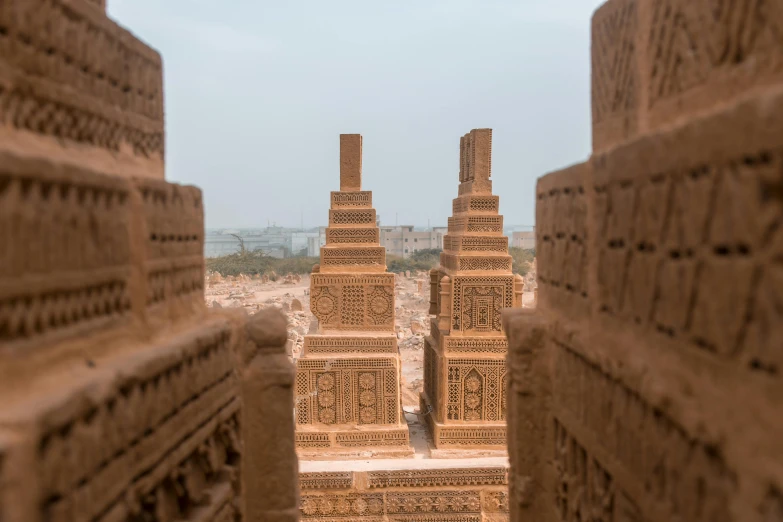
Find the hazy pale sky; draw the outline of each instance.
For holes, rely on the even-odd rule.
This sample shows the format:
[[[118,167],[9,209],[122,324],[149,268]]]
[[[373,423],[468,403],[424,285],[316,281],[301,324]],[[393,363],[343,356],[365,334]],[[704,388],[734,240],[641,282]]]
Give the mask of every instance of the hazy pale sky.
[[[590,150],[589,41],[590,16],[600,0],[409,0],[387,1],[351,0],[226,0],[109,0],[110,15],[164,55],[168,181],[197,185],[204,190],[207,228],[264,226],[270,221],[286,226],[326,224],[330,190],[339,190],[339,133],[363,134],[363,188],[374,192],[374,203],[383,224],[398,224],[445,225],[458,184],[458,138],[473,128],[493,128],[493,184],[507,225],[533,225],[536,177],[587,158]]]

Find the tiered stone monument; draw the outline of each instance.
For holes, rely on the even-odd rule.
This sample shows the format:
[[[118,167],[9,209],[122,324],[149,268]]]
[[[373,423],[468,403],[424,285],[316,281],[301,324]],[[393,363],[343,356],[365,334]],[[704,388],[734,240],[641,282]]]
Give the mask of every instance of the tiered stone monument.
[[[314,267],[311,279],[311,309],[318,322],[317,333],[305,336],[302,358],[297,360],[296,396],[297,446],[303,458],[328,458],[358,456],[368,450],[388,456],[404,456],[412,454],[407,427],[402,414],[400,395],[401,362],[395,332],[394,275],[386,271],[385,250],[379,243],[379,231],[370,191],[361,191],[362,155],[362,137],[358,135],[340,135],[340,191],[332,192],[326,245],[321,248],[320,264]]]
[[[460,139],[459,195],[453,202],[453,217],[449,218],[440,268],[431,270],[431,314],[440,314],[432,320],[431,335],[425,339],[424,372],[425,387],[420,402],[437,449],[487,449],[504,450],[506,443],[506,405],[505,401],[507,341],[501,329],[501,309],[521,306],[523,283],[521,276],[513,276],[511,257],[508,253],[508,238],[502,234],[503,220],[498,211],[500,198],[491,193],[491,129],[475,129]]]

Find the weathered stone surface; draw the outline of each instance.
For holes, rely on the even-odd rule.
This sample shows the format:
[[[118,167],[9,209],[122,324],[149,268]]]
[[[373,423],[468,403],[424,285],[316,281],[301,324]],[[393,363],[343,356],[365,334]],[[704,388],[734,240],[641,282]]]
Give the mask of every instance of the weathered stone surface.
[[[0,520],[12,522],[59,520],[176,520],[297,520],[296,458],[293,446],[292,368],[284,353],[286,322],[267,315],[246,326],[247,316],[222,310],[208,312],[204,304],[203,209],[200,189],[167,183],[163,178],[163,98],[161,57],[106,17],[103,0],[8,0],[0,6],[0,210]]]
[[[444,467],[425,466],[397,467],[390,469],[371,469],[354,470],[346,466],[340,471],[322,471],[310,470],[300,473],[300,484],[302,491],[301,520],[321,520],[326,513],[335,521],[389,520],[432,521],[501,521],[508,519],[507,466],[477,465],[465,462],[463,466],[455,465]]]
[[[341,191],[332,193],[326,245],[321,248],[321,263],[314,268],[311,277],[310,308],[317,321],[305,337],[302,357],[297,360],[296,398],[297,446],[302,457],[307,459],[360,458],[368,454],[400,457],[412,455],[407,427],[402,413],[401,390],[401,363],[395,330],[395,301],[394,274],[386,272],[385,249],[378,242],[376,216],[370,192],[361,190],[361,135],[341,135]]]
[[[780,28],[781,8],[777,1],[765,3],[747,0],[725,3],[702,0],[687,2],[680,0],[610,0],[596,11],[592,20],[592,102],[593,146],[596,151],[607,149],[631,139],[715,110],[727,104],[755,95],[783,80],[783,37]]]
[[[430,313],[440,314],[431,329],[431,335],[425,338],[424,371],[424,391],[421,396],[421,412],[432,412],[425,417],[435,445],[439,449],[506,450],[506,377],[505,358],[507,343],[501,327],[501,309],[508,307],[521,307],[523,281],[512,274],[507,238],[502,235],[502,217],[498,215],[498,197],[491,194],[491,129],[477,129],[461,137],[460,150],[459,196],[453,203],[454,215],[449,221],[449,232],[444,238],[444,250],[439,268],[430,272]]]
[[[723,4],[686,0],[633,1],[610,1],[594,15],[593,68],[595,151],[590,161],[540,178],[537,189],[537,236],[540,297],[535,314],[509,314],[506,319],[513,396],[510,400],[511,520],[765,521],[781,519],[783,478],[781,347],[780,264],[780,225],[783,221],[783,83],[780,76],[779,28],[783,19],[778,3],[733,2]],[[613,77],[616,83],[608,92],[595,89]],[[615,105],[596,107],[596,93]],[[610,128],[610,121],[636,124]]]

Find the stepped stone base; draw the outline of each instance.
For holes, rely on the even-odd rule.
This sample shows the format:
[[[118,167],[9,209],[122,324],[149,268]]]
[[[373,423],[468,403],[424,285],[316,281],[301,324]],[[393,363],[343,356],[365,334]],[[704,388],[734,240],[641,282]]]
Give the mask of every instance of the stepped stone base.
[[[382,460],[343,462],[300,461],[301,520],[358,521],[497,522],[508,521],[508,460],[503,458],[438,461],[426,459]]]
[[[414,451],[410,444],[407,426],[373,426],[359,427],[348,425],[338,425],[329,427],[319,426],[299,426],[296,433],[296,440],[297,452],[300,459],[311,460],[353,459],[374,458],[403,458],[412,456]]]
[[[480,422],[475,424],[459,423],[443,423],[437,422],[431,413],[423,417],[435,448],[432,452],[432,458],[448,458],[452,456],[451,450],[457,450],[456,456],[463,451],[471,451],[473,455],[479,454],[484,455],[505,455],[507,444],[507,432],[505,423]],[[420,412],[434,412],[426,395],[421,393],[420,400]]]

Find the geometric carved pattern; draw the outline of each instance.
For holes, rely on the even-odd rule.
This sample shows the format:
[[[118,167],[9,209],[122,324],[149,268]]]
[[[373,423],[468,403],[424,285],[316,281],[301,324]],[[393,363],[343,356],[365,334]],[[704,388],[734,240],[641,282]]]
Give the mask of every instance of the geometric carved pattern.
[[[513,306],[513,289],[514,283],[513,276],[503,276],[471,277],[455,276],[453,284],[453,299],[452,329],[456,331],[494,331],[501,332],[500,311],[504,308],[509,308]]]
[[[659,484],[656,495],[666,495],[661,499],[674,509],[672,515],[697,520],[720,519],[729,509],[728,500],[736,495],[738,487],[734,473],[728,469],[719,452],[704,443],[693,441],[679,425],[649,404],[641,397],[580,354],[558,341],[556,345],[553,379],[556,401],[555,416],[557,428],[555,433],[560,483],[569,482],[568,490],[573,491],[574,480],[583,480],[585,473],[593,473],[592,487],[599,489],[588,493],[599,499],[612,493],[611,474],[622,473],[624,477],[632,477],[641,492],[644,484]],[[687,503],[680,500],[681,490],[666,485],[679,483],[682,477],[688,477],[708,494],[689,498]],[[603,448],[602,454],[611,456],[611,462],[600,462],[586,453],[572,435],[578,431],[592,446]],[[563,492],[560,505],[574,502],[574,498]],[[698,518],[677,510],[680,506],[702,515]],[[637,454],[644,454],[651,465],[642,466]],[[631,499],[622,499],[625,506],[631,510]],[[630,453],[624,449],[637,448]]]
[[[463,236],[445,235],[444,238],[444,250],[457,251],[478,251],[507,253],[509,244],[506,237]]]
[[[123,180],[96,176],[90,172],[73,169],[68,175],[40,166],[45,172],[8,171],[11,165],[20,163],[0,156],[0,245],[3,252],[0,256],[0,343],[29,338],[79,324],[122,317],[130,310],[130,296],[128,292],[131,259],[130,238],[127,227],[130,217],[130,186]],[[34,251],[29,251],[30,245],[38,245]]]
[[[321,267],[342,266],[349,267],[353,265],[378,265],[383,266],[385,263],[385,248],[378,246],[369,246],[365,247],[343,248],[325,247],[321,249]]]
[[[200,191],[193,187],[183,187],[157,180],[128,180],[95,174],[75,166],[66,170],[44,163],[29,165],[12,155],[3,153],[0,159],[0,204],[0,239],[3,245],[18,245],[18,248],[6,248],[0,258],[0,340],[7,342],[29,339],[54,331],[76,332],[75,327],[97,326],[128,317],[131,305],[129,290],[132,263],[131,202],[138,196],[143,206],[140,211],[147,233],[141,254],[147,273],[147,279],[137,286],[145,293],[148,305],[174,300],[199,302],[203,293],[203,223]]]
[[[416,522],[481,522],[483,513],[508,513],[508,467],[476,468],[450,468],[440,469],[403,469],[391,471],[317,472],[300,472],[300,484],[309,491],[304,495],[301,509],[303,520],[311,519],[340,521],[355,520],[382,520],[389,519]],[[355,484],[366,484],[369,491],[363,487],[356,488]],[[474,486],[483,486],[480,492]]]
[[[501,428],[483,428],[479,426],[474,428],[458,427],[448,427],[440,429],[438,435],[438,444],[445,447],[452,446],[469,446],[473,447],[488,446],[505,447],[507,443],[506,438],[506,430],[505,426]]]
[[[457,352],[476,353],[495,353],[506,354],[508,347],[508,343],[505,338],[479,337],[445,337],[443,349],[447,353]]]
[[[372,207],[372,191],[342,192],[333,191],[331,194],[331,208]]]
[[[344,330],[356,330],[393,331],[394,306],[393,301],[393,274],[341,275],[313,274],[311,281],[311,309],[321,325]]]
[[[314,473],[300,472],[299,479],[300,489],[346,489],[352,487],[353,483],[353,476],[351,472],[320,472]]]
[[[371,208],[366,209],[349,209],[345,210],[341,209],[333,210],[329,210],[330,226],[339,225],[369,225],[376,226],[376,214],[375,209]]]
[[[499,209],[499,196],[481,196],[469,195],[456,198],[453,201],[453,214],[465,213],[469,211],[492,213],[497,213]]]
[[[356,455],[355,450],[374,447],[377,452],[400,456],[411,453],[408,431],[401,413],[400,380],[400,357],[394,332],[395,314],[394,275],[386,272],[386,249],[379,244],[379,231],[370,191],[361,191],[361,160],[362,140],[360,135],[340,135],[340,191],[332,192],[325,246],[321,248],[320,266],[310,277],[311,310],[318,320],[317,333],[305,335],[303,355],[297,361],[296,419],[298,448],[314,451],[327,447],[333,456],[340,454]],[[304,516],[375,516],[362,499],[341,499],[339,505],[303,503]],[[323,358],[340,354],[336,359]],[[381,502],[378,513],[384,510]]]
[[[356,359],[334,361],[311,359],[298,359],[297,364],[298,371],[297,383],[302,382],[297,387],[297,424],[395,424],[399,423],[398,404],[399,383],[397,378],[396,359],[392,357],[367,361]],[[385,406],[390,400],[393,407],[390,412]],[[391,372],[383,372],[383,367],[391,368]],[[379,369],[377,363],[383,363]]]
[[[461,257],[457,268],[455,269],[462,271],[469,271],[473,270],[480,271],[498,271],[502,270],[506,271],[510,271],[512,267],[511,259],[507,258],[489,258],[485,257],[477,258],[471,258]]]
[[[499,196],[471,196],[469,199],[469,211],[494,213],[499,211]]]
[[[505,362],[501,359],[488,360],[456,359],[446,359],[447,363],[448,387],[448,399],[446,420],[453,421],[482,421],[497,422],[505,419],[502,413],[503,390],[502,381],[506,374]]]
[[[347,336],[343,337],[329,336],[306,336],[304,343],[304,351],[309,354],[328,353],[384,353],[395,354],[399,352],[394,337],[382,338],[360,338]]]
[[[374,286],[370,288],[367,299],[367,317],[372,324],[386,324],[393,320],[394,308],[394,296],[391,288],[384,286]]]
[[[707,161],[700,152],[706,145],[708,132],[717,125],[708,119],[695,123],[687,133],[688,139],[672,136],[667,140],[691,152],[687,166],[656,167],[653,162],[641,172],[629,172],[620,161],[604,161],[596,166],[595,229],[598,261],[596,269],[599,311],[609,317],[634,324],[714,358],[734,362],[756,372],[776,376],[783,368],[781,305],[783,301],[783,271],[778,263],[766,262],[780,252],[773,239],[775,227],[783,220],[783,208],[770,195],[780,193],[783,141],[775,148],[724,150],[720,160]],[[639,155],[660,147],[660,138],[654,136],[617,151],[624,155]]]
[[[457,468],[414,470],[409,469],[396,471],[371,471],[367,472],[369,480],[368,488],[405,487],[422,487],[480,485],[507,485],[507,469],[503,467],[497,468]]]
[[[82,417],[64,417],[62,422],[48,427],[38,442],[42,493],[55,501],[47,507],[49,513],[67,512],[73,504],[75,495],[89,495],[90,502],[79,507],[85,518],[92,518],[122,502],[108,485],[131,484],[146,471],[165,478],[164,471],[174,465],[187,469],[191,463],[208,456],[208,481],[218,480],[228,462],[236,460],[240,451],[238,417],[240,405],[236,397],[236,380],[229,327],[220,327],[203,332],[195,339],[182,339],[175,347],[179,356],[168,358],[165,364],[151,365],[85,411]],[[167,494],[174,494],[175,488],[170,489],[167,481],[138,480],[138,487],[145,493],[160,485]],[[171,438],[171,432],[187,427],[185,440]],[[128,411],[145,412],[138,415],[127,416]],[[96,440],[96,434],[106,434],[102,440]],[[198,448],[209,449],[205,456]],[[188,504],[187,497],[182,499],[183,507]],[[80,455],[79,459],[70,458],[74,454]],[[100,444],[101,452],[94,450]],[[149,469],[149,463],[158,463]]]
[[[460,142],[460,176],[459,195],[453,202],[454,215],[450,219],[439,269],[431,272],[430,312],[439,316],[432,321],[431,336],[424,341],[424,391],[421,397],[422,410],[431,409],[426,421],[436,447],[500,449],[505,446],[505,364],[503,358],[509,347],[501,326],[502,309],[521,305],[523,286],[522,277],[512,274],[512,260],[508,252],[508,238],[502,235],[503,217],[498,214],[499,197],[491,194],[491,129],[477,129],[463,136]]]
[[[313,518],[319,520],[329,520],[333,517],[342,517],[335,520],[358,519],[369,517],[375,518],[384,513],[384,497],[380,494],[367,494],[349,493],[351,494],[311,495],[303,495],[301,505],[302,519]],[[325,519],[321,517],[331,517]]]
[[[337,275],[313,274],[311,281],[311,291],[310,308],[322,325],[344,330],[357,330],[392,331],[394,326],[394,307],[393,294],[394,278],[393,274],[359,275]]]
[[[590,165],[582,163],[538,179],[537,187],[536,218],[537,281],[540,301],[554,301],[564,305],[568,302],[569,310],[585,309],[587,294],[587,200],[583,184],[584,175]]]
[[[692,5],[672,0],[655,0],[653,4],[649,47],[649,55],[653,58],[646,73],[650,81],[650,106],[661,100],[683,94],[689,90],[731,79],[733,83],[745,89],[745,85],[769,81],[769,76],[780,71],[779,64],[783,54],[783,34],[780,23],[783,18],[783,9],[778,2],[763,3],[750,0],[741,0],[733,2],[718,2],[707,0],[695,0]]]
[[[490,216],[479,216],[470,215],[463,217],[448,217],[448,230],[450,234],[455,234],[467,232],[478,232],[498,234],[502,234],[503,221],[503,217],[498,215]]]
[[[375,228],[329,228],[326,233],[327,237],[327,242],[333,244],[350,243],[352,244],[367,243],[375,244],[379,242],[379,229]]]
[[[447,491],[441,491],[437,495],[417,493],[386,493],[388,514],[455,513],[463,514],[468,513],[481,513],[481,506],[480,495],[478,491],[461,491],[457,492]]]
[[[503,256],[487,256],[489,255],[475,256],[458,255],[447,253],[441,253],[441,266],[445,269],[451,271],[499,271],[510,272],[512,268],[511,257],[507,255]]]
[[[555,504],[559,519],[564,521],[593,520],[600,522],[610,522],[614,520],[613,508],[615,504],[616,487],[612,477],[595,459],[590,457],[584,448],[573,439],[559,422],[555,421],[555,456],[554,467],[556,472],[555,495]],[[632,518],[629,520],[638,520],[641,518]],[[636,509],[635,516],[640,515]]]
[[[94,7],[84,3],[59,0],[26,0],[23,13],[11,8],[0,9],[0,48],[14,47],[14,51],[3,51],[4,65],[9,71],[3,76],[22,80],[9,83],[0,90],[0,102],[2,123],[33,132],[104,149],[116,153],[126,149],[139,158],[164,157],[162,64],[159,54],[128,34],[125,30],[103,15],[96,16]],[[49,38],[42,27],[57,27],[58,35],[69,35],[61,38]]]
[[[600,148],[606,145],[632,137],[636,132],[638,123],[639,85],[637,69],[638,65],[635,40],[637,36],[638,18],[637,0],[616,0],[605,4],[595,13],[592,23],[592,38],[591,57],[592,61],[591,90],[592,117],[595,149]]]
[[[195,187],[177,185],[154,179],[133,180],[142,197],[147,235],[146,254],[148,277],[147,304],[151,305],[173,300],[199,300],[204,291],[203,230],[203,204],[200,190]]]
[[[340,309],[339,305],[340,293],[341,287],[320,286],[313,289],[311,296],[311,308],[312,312],[317,318],[321,324],[326,325],[337,324],[340,317]]]

